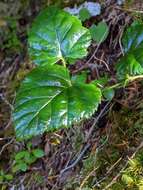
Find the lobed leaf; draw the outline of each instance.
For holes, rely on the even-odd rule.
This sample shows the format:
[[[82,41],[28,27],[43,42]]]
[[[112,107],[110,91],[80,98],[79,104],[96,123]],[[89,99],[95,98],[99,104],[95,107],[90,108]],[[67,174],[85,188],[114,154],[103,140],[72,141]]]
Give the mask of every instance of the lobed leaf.
[[[126,77],[126,75],[133,76],[143,74],[143,24],[139,22],[134,22],[127,30],[123,36],[122,43],[123,41],[123,46],[125,55],[120,59],[116,67],[118,79],[125,79]]]
[[[129,53],[127,54],[123,57],[121,58],[116,67],[117,71],[117,77],[120,79],[125,79],[126,77],[126,75],[132,76],[139,75],[143,73],[143,68],[141,64],[137,60],[133,54],[129,54]]]
[[[82,58],[87,55],[87,49],[90,44],[91,38],[90,33],[88,29],[82,26],[81,22],[77,17],[73,16],[66,12],[55,7],[51,6],[42,11],[37,17],[34,22],[30,31],[29,32],[29,50],[31,57],[36,64],[53,64],[60,60],[61,60],[65,59],[68,63],[68,61]]]
[[[55,65],[51,66],[46,65],[46,66],[35,68],[26,78],[23,82],[21,86],[17,95],[16,100],[14,112],[13,116],[14,120],[17,138],[22,139],[27,139],[33,136],[41,134],[46,131],[52,131],[64,127],[68,127],[84,118],[88,118],[96,111],[101,100],[101,94],[100,90],[95,85],[91,84],[85,84],[77,81],[75,82],[70,81],[69,73],[67,69],[59,65]]]
[[[143,23],[136,21],[134,21],[131,25],[125,32],[123,36],[122,42],[123,44],[124,51],[125,53],[130,51],[134,51],[135,49],[140,47],[143,48]]]

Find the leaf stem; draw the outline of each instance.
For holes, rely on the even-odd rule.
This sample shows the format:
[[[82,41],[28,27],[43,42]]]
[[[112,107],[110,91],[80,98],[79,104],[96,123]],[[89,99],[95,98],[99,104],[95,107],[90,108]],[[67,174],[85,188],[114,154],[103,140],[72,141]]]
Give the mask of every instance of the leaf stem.
[[[118,88],[122,87],[123,83],[121,82],[116,84],[115,84],[107,88],[109,89]]]
[[[64,67],[66,68],[66,64],[67,64],[64,58],[62,57],[61,56],[61,60],[62,62]],[[72,83],[70,79],[69,82],[70,86],[72,86]]]
[[[127,77],[124,82],[121,82],[113,85],[107,88],[111,89],[116,88],[125,87],[127,83],[132,82],[134,80],[140,79],[143,78],[143,75],[133,76],[131,76],[127,75]]]
[[[137,76],[127,76],[127,80],[130,82],[134,80],[143,78],[143,75],[139,75]]]
[[[62,62],[64,67],[66,67],[66,62],[64,58],[62,57],[61,56],[61,60]]]

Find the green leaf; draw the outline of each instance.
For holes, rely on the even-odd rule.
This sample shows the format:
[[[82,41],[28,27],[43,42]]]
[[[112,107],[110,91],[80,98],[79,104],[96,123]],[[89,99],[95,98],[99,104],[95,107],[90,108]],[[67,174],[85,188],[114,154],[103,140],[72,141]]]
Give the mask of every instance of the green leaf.
[[[32,151],[33,155],[37,158],[40,158],[44,156],[44,154],[43,150],[39,149],[35,149]]]
[[[75,83],[70,80],[69,73],[67,69],[59,65],[48,66],[35,68],[26,78],[23,82],[20,88],[16,98],[14,113],[13,115],[15,126],[17,138],[22,139],[27,139],[33,136],[41,134],[46,131],[51,131],[70,126],[74,123],[80,122],[81,119],[88,118],[96,111],[101,100],[101,91],[95,85],[91,84],[85,84],[80,82]]]
[[[109,101],[111,101],[113,98],[115,94],[115,93],[114,89],[106,87],[107,88],[104,88],[102,92],[104,97]]]
[[[82,8],[79,13],[79,17],[81,21],[84,21],[90,18],[91,17],[90,13],[86,8]]]
[[[118,62],[116,67],[117,73],[117,77],[120,79],[125,79],[127,75],[132,76],[143,74],[143,24],[138,22],[134,22],[126,31],[123,36],[122,43],[123,41],[123,46],[125,54]]]
[[[139,47],[143,48],[143,23],[142,23],[138,21],[134,21],[131,25],[125,32],[123,36],[122,40],[124,51],[125,53],[130,51],[134,51],[137,48],[141,48]]]
[[[39,14],[35,20],[29,33],[29,43],[30,49],[29,47],[30,54],[32,58],[36,64],[53,64],[60,60],[66,60],[67,62],[74,59],[78,59],[83,57],[87,55],[87,49],[90,44],[91,38],[90,33],[88,29],[82,26],[81,22],[77,17],[73,16],[66,12],[55,7],[51,6],[44,10]]]
[[[101,22],[97,25],[93,24],[90,28],[90,31],[92,39],[98,43],[102,43],[107,38],[109,31],[108,24],[107,26],[106,22]]]
[[[23,159],[26,155],[27,157],[27,153],[29,152],[25,151],[21,151],[17,153],[15,157],[16,162],[17,161]]]
[[[102,86],[102,87],[106,85],[110,79],[106,74],[104,77],[100,77],[100,78],[92,81],[91,83],[97,86]]]
[[[0,170],[0,176],[4,176],[5,175],[3,170]]]
[[[72,82],[75,83],[81,83],[79,82],[84,83],[85,83],[87,78],[87,73],[85,72],[80,73],[82,74],[77,74],[72,76]]]
[[[131,185],[135,182],[134,181],[132,178],[133,177],[128,176],[130,175],[124,174],[122,176],[122,180],[125,184],[130,185]]]
[[[138,62],[134,55],[135,54],[128,53],[120,59],[116,66],[117,74],[118,79],[123,80],[121,79],[126,79],[127,75],[132,76],[139,75],[143,73],[143,68],[141,64],[139,63],[141,62]]]
[[[12,168],[14,169],[12,169],[14,173],[18,171],[23,171],[24,172],[28,169],[28,165],[25,163],[23,162],[21,162],[17,164]]]
[[[36,158],[31,154],[30,153],[28,157],[25,157],[24,162],[25,160],[25,163],[29,164],[27,165],[34,163],[36,160]]]
[[[11,174],[7,174],[6,176],[5,174],[5,179],[9,181],[13,179],[13,176]]]
[[[0,182],[3,182],[4,180],[4,176],[0,176]]]
[[[32,147],[32,143],[30,142],[29,141],[26,145],[28,150],[30,151]]]

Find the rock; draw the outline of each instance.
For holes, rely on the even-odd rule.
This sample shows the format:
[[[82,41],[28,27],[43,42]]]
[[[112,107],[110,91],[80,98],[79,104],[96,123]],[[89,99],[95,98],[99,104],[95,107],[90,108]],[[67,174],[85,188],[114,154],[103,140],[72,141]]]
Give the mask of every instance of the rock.
[[[90,2],[86,2],[84,3],[80,6],[80,10],[82,8],[86,8],[89,12],[91,15],[91,16],[95,16],[100,15],[101,11],[101,5],[98,3]]]
[[[126,1],[124,0],[117,0],[117,4],[120,5],[121,5]]]
[[[80,10],[79,9],[76,4],[74,7],[75,8],[72,8],[68,7],[64,8],[64,10],[73,15],[78,16]]]
[[[101,11],[101,5],[99,3],[89,2],[85,2],[79,6],[75,5],[74,8],[67,7],[63,9],[73,15],[78,16],[79,16],[79,13],[81,9],[86,8],[89,12],[91,15],[91,16],[95,16],[100,15]]]

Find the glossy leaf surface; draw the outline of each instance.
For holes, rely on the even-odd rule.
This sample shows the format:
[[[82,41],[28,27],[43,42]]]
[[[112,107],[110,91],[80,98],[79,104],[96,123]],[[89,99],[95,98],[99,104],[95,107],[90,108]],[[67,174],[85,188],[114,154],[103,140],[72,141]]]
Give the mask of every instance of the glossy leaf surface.
[[[33,60],[36,64],[53,64],[60,60],[65,59],[67,62],[72,59],[78,59],[83,57],[87,55],[87,49],[90,44],[91,38],[90,33],[88,29],[82,26],[81,22],[77,17],[73,16],[66,12],[55,7],[51,6],[44,10],[39,14],[35,20],[29,33],[29,43],[30,49],[29,47],[30,54]]]
[[[133,76],[143,74],[143,24],[138,22],[134,22],[127,30],[123,36],[122,43],[123,41],[123,46],[125,55],[121,58],[117,64],[116,68],[117,72],[117,75],[119,79],[123,79],[126,78],[126,75]]]
[[[133,51],[137,48],[141,48],[139,47],[143,48],[143,24],[140,22],[134,21],[136,22],[133,22],[131,26],[126,30],[123,36],[122,42],[123,44],[124,52]]]
[[[117,71],[117,77],[120,79],[125,79],[126,77],[126,75],[133,76],[139,75],[143,73],[143,68],[141,64],[139,63],[141,62],[138,62],[133,54],[129,54],[125,55],[125,56],[121,58],[116,67]]]
[[[39,67],[33,70],[26,78],[23,82],[17,95],[15,106],[14,116],[13,114],[15,125],[17,138],[22,139],[27,139],[33,136],[41,134],[46,131],[52,131],[58,129],[62,127],[70,127],[73,123],[78,122],[82,119],[88,118],[96,111],[99,104],[101,100],[101,93],[99,89],[95,85],[91,84],[86,84],[76,81],[71,82],[68,70],[61,66],[57,65],[52,66],[47,66]]]
[[[104,99],[108,99],[106,100],[111,101],[113,98],[115,94],[115,93],[114,89],[106,87],[107,88],[104,88],[102,92],[104,97],[106,98]]]

